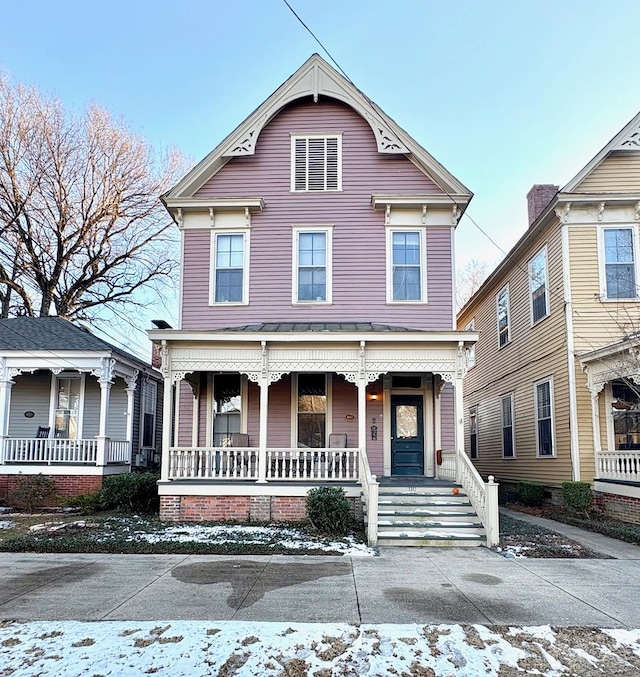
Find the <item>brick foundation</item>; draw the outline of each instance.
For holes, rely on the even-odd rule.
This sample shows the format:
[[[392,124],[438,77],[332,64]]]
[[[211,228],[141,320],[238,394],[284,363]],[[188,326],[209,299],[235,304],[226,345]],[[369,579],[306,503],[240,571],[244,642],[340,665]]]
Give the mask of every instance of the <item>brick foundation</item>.
[[[43,476],[51,478],[56,483],[58,495],[62,497],[70,497],[92,492],[96,492],[101,489],[103,477],[99,475],[47,475],[42,473]],[[17,485],[18,479],[24,477],[29,477],[29,475],[23,474],[18,475],[14,474],[0,474],[0,497],[6,498],[14,489]]]
[[[612,494],[600,492],[595,492],[595,504],[602,509],[606,515],[621,521],[637,524],[640,524],[640,498],[632,497],[627,497],[616,494]]]
[[[306,497],[264,496],[160,496],[160,519],[166,521],[178,521],[193,522],[204,521],[219,522],[230,521],[245,522],[250,521],[255,522],[288,521],[293,522],[306,520]],[[352,504],[355,517],[360,521],[363,517],[363,509],[359,499],[348,498]]]

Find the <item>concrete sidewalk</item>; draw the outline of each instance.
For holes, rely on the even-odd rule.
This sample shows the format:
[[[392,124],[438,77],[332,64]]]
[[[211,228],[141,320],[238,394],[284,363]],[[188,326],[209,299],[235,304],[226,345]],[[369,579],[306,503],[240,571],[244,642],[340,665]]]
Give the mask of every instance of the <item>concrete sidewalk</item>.
[[[582,560],[507,559],[483,547],[473,548],[384,548],[379,557],[227,556],[47,554],[0,554],[0,619],[45,620],[228,620],[250,621],[389,623],[447,623],[621,627],[640,627],[640,559]]]
[[[500,507],[500,513],[511,518],[538,525],[563,535],[576,541],[582,545],[600,553],[619,559],[640,560],[640,546],[615,539],[556,521]]]

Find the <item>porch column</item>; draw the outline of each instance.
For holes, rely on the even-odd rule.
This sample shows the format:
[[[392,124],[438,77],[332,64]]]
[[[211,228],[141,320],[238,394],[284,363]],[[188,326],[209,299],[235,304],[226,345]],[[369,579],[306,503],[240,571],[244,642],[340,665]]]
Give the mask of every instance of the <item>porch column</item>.
[[[269,382],[268,375],[263,375],[259,381],[260,395],[259,418],[259,443],[258,466],[258,483],[266,483],[267,453],[268,406]]]
[[[91,372],[97,376],[101,391],[99,429],[99,433],[97,439],[97,449],[96,466],[106,466],[108,460],[107,456],[108,450],[107,424],[109,409],[110,391],[113,384],[113,379],[115,363],[115,359],[109,358],[101,358],[101,367]]]
[[[458,457],[464,453],[464,415],[463,392],[463,380],[465,369],[465,363],[464,346],[463,342],[459,342],[456,357],[456,370],[454,380],[454,404],[455,426],[456,456],[456,483],[461,484],[461,469]]]
[[[596,479],[599,475],[599,469],[598,465],[599,461],[599,455],[602,450],[601,433],[599,407],[599,398],[600,392],[604,389],[605,383],[600,383],[596,384],[589,384],[588,387],[590,391],[591,398],[592,420],[593,447],[594,451],[595,475]]]
[[[5,441],[8,436],[9,418],[10,410],[11,390],[13,383],[9,370],[6,365],[6,358],[0,356],[0,465],[4,463],[4,453]]]
[[[161,347],[163,382],[163,409],[161,471],[161,480],[166,482],[169,478],[173,420],[172,411],[173,403],[172,390],[173,386],[172,379],[169,348],[166,341],[163,341]]]
[[[358,411],[358,446],[360,450],[360,454],[366,453],[367,431],[366,393],[367,379],[359,378],[357,382],[358,394],[357,393]]]
[[[136,369],[130,377],[125,377],[125,381],[127,385],[125,391],[127,395],[127,416],[126,439],[128,443],[129,451],[129,458],[132,462],[133,448],[133,429],[134,407],[134,399],[139,371]]]

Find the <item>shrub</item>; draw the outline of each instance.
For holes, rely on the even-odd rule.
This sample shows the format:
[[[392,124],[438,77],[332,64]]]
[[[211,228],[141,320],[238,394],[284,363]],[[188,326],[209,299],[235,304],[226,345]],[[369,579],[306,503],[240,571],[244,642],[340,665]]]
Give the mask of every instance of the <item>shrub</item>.
[[[155,473],[141,472],[143,473],[128,473],[108,476],[104,478],[102,488],[99,495],[99,502],[103,508],[109,510],[114,509],[121,512],[130,513],[153,513],[159,511],[159,500],[157,482],[160,477]]]
[[[528,481],[520,481],[518,484],[518,491],[520,498],[525,505],[530,506],[540,506],[544,503],[545,489],[544,485],[536,482]]]
[[[65,498],[63,504],[65,507],[78,508],[84,513],[92,513],[101,509],[100,492],[89,492],[79,495]]]
[[[343,489],[336,487],[320,487],[309,490],[306,500],[307,515],[312,525],[318,532],[330,536],[344,536],[349,532],[351,523],[351,507]]]
[[[498,492],[498,501],[500,505],[511,504],[516,504],[520,502],[520,494],[515,486],[509,484],[499,483]]]
[[[590,506],[593,500],[593,493],[590,484],[586,482],[572,481],[562,482],[562,492],[563,504],[568,508],[578,512],[586,513]]]
[[[12,507],[32,512],[46,503],[54,500],[57,495],[57,487],[55,482],[49,477],[40,474],[36,475],[26,475],[18,476],[16,480],[16,487],[9,491],[8,496],[8,503]]]

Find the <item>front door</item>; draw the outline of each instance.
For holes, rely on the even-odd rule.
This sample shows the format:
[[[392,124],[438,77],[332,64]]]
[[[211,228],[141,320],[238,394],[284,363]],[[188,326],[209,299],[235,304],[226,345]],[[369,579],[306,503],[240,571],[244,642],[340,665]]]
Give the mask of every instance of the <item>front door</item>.
[[[423,397],[415,395],[393,395],[391,399],[391,469],[392,475],[424,475],[424,437],[423,414]]]

